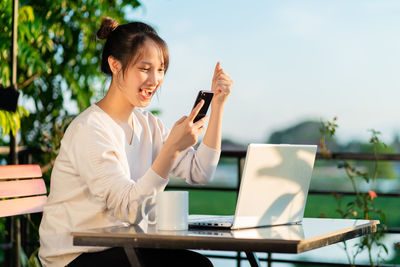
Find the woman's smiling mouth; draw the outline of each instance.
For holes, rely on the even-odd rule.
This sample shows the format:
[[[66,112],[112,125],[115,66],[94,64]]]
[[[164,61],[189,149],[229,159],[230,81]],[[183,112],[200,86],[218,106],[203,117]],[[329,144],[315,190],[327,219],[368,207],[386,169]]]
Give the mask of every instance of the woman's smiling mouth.
[[[153,95],[154,91],[150,89],[140,89],[139,95],[140,94],[144,99],[148,100],[146,99],[151,99],[152,95]]]

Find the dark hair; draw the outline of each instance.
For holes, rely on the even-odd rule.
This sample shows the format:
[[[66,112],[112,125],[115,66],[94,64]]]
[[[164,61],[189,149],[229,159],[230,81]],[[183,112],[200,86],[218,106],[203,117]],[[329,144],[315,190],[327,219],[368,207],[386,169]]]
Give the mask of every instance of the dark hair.
[[[102,23],[100,28],[97,33],[97,37],[100,39],[107,39],[103,49],[101,67],[102,72],[108,75],[113,75],[108,62],[108,57],[112,56],[122,63],[123,74],[131,62],[135,62],[141,57],[144,42],[149,39],[156,43],[161,51],[163,56],[165,73],[167,71],[169,63],[169,54],[167,45],[151,26],[141,22],[133,22],[121,25],[120,25],[112,18],[107,17],[102,19]]]

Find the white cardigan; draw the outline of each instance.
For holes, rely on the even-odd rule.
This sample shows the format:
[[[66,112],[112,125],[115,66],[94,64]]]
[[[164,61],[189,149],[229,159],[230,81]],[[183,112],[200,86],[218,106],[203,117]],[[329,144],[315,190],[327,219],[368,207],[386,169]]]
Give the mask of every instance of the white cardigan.
[[[39,230],[40,238],[39,258],[44,266],[64,266],[84,252],[100,251],[107,248],[73,246],[71,232],[87,229],[120,225],[124,223],[138,224],[142,221],[140,210],[142,201],[148,196],[153,194],[154,190],[163,191],[168,182],[153,171],[151,167],[169,133],[169,129],[164,126],[161,121],[149,112],[135,108],[133,112],[134,128],[134,134],[132,144],[128,144],[123,129],[111,117],[95,104],[76,117],[67,129],[61,143],[60,152],[56,159],[52,173],[48,200],[43,210],[43,215]],[[182,153],[176,161],[172,169],[174,175],[185,179],[188,184],[203,184],[209,182],[212,178],[219,159],[220,151],[212,149],[201,143],[197,150],[191,148]]]

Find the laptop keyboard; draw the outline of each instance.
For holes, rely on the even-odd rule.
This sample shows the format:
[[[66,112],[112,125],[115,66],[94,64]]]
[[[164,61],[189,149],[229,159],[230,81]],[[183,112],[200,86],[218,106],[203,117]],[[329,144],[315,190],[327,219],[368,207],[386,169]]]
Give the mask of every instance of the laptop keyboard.
[[[189,220],[189,224],[193,225],[210,226],[220,226],[224,225],[225,226],[229,226],[233,224],[233,216],[222,216],[204,215],[200,215],[196,216],[191,216]]]

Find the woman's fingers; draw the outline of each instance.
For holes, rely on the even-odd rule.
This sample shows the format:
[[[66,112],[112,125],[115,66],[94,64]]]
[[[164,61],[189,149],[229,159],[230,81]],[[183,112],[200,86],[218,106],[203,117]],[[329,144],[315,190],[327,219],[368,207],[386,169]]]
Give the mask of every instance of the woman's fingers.
[[[206,124],[209,118],[209,116],[206,116],[204,117],[193,124],[193,127],[197,129],[202,128],[200,127],[204,127],[204,124]]]
[[[182,117],[177,121],[175,122],[174,126],[178,125],[185,121],[185,120],[187,117],[188,116],[184,116]]]
[[[201,127],[197,129],[197,135],[198,135],[202,134],[205,130],[206,128],[203,126],[201,126]]]
[[[223,90],[223,88],[227,88],[232,87],[233,82],[227,81],[221,81],[217,82],[217,87],[221,87]]]
[[[231,77],[227,74],[226,73],[222,73],[217,77],[216,81],[221,80],[232,81]]]
[[[222,80],[224,81],[217,81],[215,85],[215,89],[214,93],[217,95],[221,93],[228,95],[230,94],[233,83],[232,81],[228,81]]]
[[[206,101],[202,100],[195,106],[191,112],[188,117],[188,120],[191,122],[193,122],[194,118],[196,117],[203,106],[205,102]]]
[[[214,70],[213,81],[215,81],[218,74],[222,69],[221,66],[220,62],[217,62],[217,63]]]
[[[201,119],[195,123],[193,123],[194,118],[195,118],[204,104],[204,100],[201,100],[193,109],[189,116],[184,116],[179,119],[174,125],[174,126],[171,130],[170,134],[168,138],[169,142],[175,145],[180,152],[196,144],[198,140],[198,135],[205,131],[204,124],[208,121],[208,116]]]
[[[217,77],[215,81],[217,82],[220,81],[225,81],[232,82],[232,80],[230,76],[226,73],[225,72],[221,72]]]
[[[214,72],[213,83],[212,89],[214,92],[215,93],[219,91],[221,91],[225,93],[225,94],[229,94],[230,92],[230,88],[232,87],[233,83],[232,79],[230,77],[221,67],[219,62],[218,62]]]
[[[222,69],[214,75],[213,79],[213,83],[214,83],[221,79],[226,78],[224,77],[228,75],[226,74],[225,74],[223,70]]]

